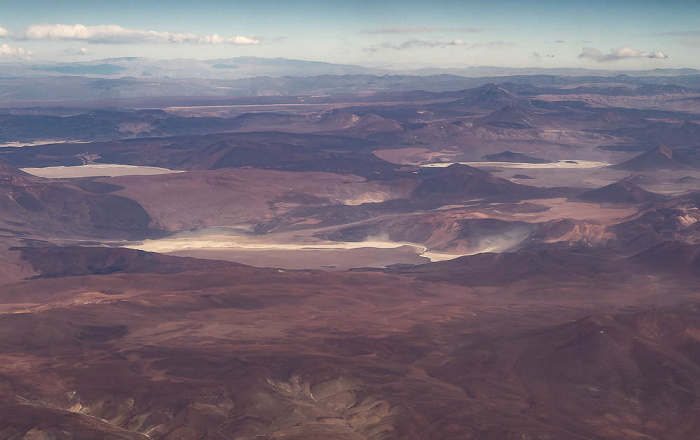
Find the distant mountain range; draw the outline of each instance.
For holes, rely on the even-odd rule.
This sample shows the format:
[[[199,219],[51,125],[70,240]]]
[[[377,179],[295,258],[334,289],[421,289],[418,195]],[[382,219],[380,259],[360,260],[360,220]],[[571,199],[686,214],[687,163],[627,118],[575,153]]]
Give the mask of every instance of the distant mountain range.
[[[132,77],[139,78],[167,78],[238,79],[266,76],[273,77],[293,76],[298,77],[325,75],[413,75],[417,76],[448,75],[471,77],[529,75],[590,76],[607,76],[626,75],[638,77],[658,76],[699,75],[700,71],[695,69],[663,69],[623,71],[570,68],[513,68],[482,66],[473,66],[462,68],[440,68],[434,67],[417,69],[404,67],[388,68],[375,68],[362,66],[280,58],[243,57],[209,60],[183,59],[156,59],[136,57],[125,57],[67,63],[47,62],[22,62],[0,63],[0,77],[77,76],[108,78]]]
[[[76,63],[0,63],[0,109],[38,106],[108,108],[159,108],[173,106],[221,105],[310,104],[326,104],[331,102],[440,101],[428,109],[446,116],[460,114],[467,108],[482,107],[495,111],[482,122],[492,126],[526,128],[538,124],[530,101],[538,96],[559,94],[617,96],[685,95],[684,99],[695,100],[700,87],[700,71],[689,69],[663,69],[629,72],[576,69],[526,69],[474,68],[441,71],[421,69],[400,71],[279,58],[240,57],[205,61],[188,59],[160,60],[145,58],[118,58]]]
[[[164,60],[135,57],[127,57],[68,63],[0,63],[0,76],[81,76],[111,78],[133,77],[138,78],[195,78],[218,79],[238,79],[265,76],[275,77],[292,76],[341,75],[368,74],[384,74],[388,71],[358,66],[281,58],[240,57],[236,58],[208,60],[184,59],[172,59]]]

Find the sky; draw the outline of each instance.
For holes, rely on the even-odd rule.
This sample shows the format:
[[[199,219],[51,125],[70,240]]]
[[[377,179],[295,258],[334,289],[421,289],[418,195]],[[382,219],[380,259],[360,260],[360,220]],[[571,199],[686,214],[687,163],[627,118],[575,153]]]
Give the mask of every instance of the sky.
[[[560,0],[556,1],[474,0],[245,0],[190,1],[182,0],[153,1],[149,0],[0,0],[0,62],[70,62],[129,56],[160,58],[216,59],[243,56],[278,57],[380,67],[456,67],[479,66],[521,67],[577,67],[605,69],[700,68],[700,0],[657,1],[643,0]]]

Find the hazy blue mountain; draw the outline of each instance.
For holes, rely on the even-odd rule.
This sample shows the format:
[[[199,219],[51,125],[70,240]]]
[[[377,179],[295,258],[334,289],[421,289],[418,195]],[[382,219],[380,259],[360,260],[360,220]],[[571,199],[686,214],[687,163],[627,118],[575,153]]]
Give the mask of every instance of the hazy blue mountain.
[[[0,63],[0,77],[33,76],[57,76],[82,75],[94,77],[159,77],[182,78],[233,79],[250,78],[264,76],[274,77],[295,76],[300,77],[324,75],[350,75],[365,74],[378,75],[393,74],[425,76],[436,75],[452,75],[470,77],[532,75],[547,75],[579,77],[584,76],[603,76],[608,77],[622,74],[637,77],[647,77],[689,75],[699,75],[700,71],[693,69],[658,69],[633,71],[601,70],[574,68],[510,68],[486,66],[471,66],[463,68],[420,68],[400,66],[389,68],[375,68],[352,65],[282,58],[241,57],[209,60],[183,59],[157,59],[138,57],[124,57],[81,62],[65,63],[46,62],[42,63],[23,62]]]

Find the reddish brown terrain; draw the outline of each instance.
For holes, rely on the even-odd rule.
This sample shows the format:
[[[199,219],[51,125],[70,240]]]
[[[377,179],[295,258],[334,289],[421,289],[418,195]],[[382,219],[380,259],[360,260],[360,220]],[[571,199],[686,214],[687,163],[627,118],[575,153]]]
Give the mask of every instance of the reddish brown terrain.
[[[700,225],[699,109],[693,76],[591,78],[528,76],[488,79],[463,78],[440,89],[436,77],[393,78],[411,90],[391,88],[386,78],[347,77],[327,76],[310,83],[288,77],[266,87],[306,87],[307,94],[232,98],[163,97],[116,100],[109,110],[51,106],[29,101],[0,113],[5,145],[0,157],[0,438],[16,440],[433,439],[526,440],[693,440],[700,428]],[[163,174],[134,175],[134,167],[115,167],[103,176],[96,164],[163,168]],[[30,175],[35,168],[54,167],[62,179]]]

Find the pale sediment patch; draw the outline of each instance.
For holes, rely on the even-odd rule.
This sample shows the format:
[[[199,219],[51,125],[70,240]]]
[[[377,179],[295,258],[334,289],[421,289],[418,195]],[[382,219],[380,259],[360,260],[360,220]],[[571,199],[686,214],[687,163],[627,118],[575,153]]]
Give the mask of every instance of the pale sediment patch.
[[[586,202],[570,201],[564,198],[556,198],[552,199],[537,199],[527,201],[550,208],[546,211],[531,213],[518,213],[513,215],[514,219],[532,222],[536,221],[540,222],[545,221],[565,219],[597,221],[606,224],[614,223],[636,213],[636,209],[630,206],[618,207],[612,206],[608,207],[604,207],[599,204]]]
[[[431,168],[436,168],[447,167],[454,164],[461,164],[476,167],[509,168],[524,169],[589,169],[606,167],[612,164],[608,162],[583,160],[562,160],[549,163],[529,163],[507,162],[474,161],[466,162],[450,162],[430,163],[421,165],[422,167]]]
[[[407,246],[419,248],[422,252],[425,248],[419,244],[373,240],[357,242],[313,241],[298,243],[279,243],[253,240],[247,237],[220,235],[213,235],[205,237],[181,237],[147,240],[140,244],[125,246],[135,249],[151,252],[164,253],[196,249],[226,249],[300,251],[309,250],[342,250],[366,248],[391,249]]]
[[[28,146],[40,146],[47,145],[58,144],[73,143],[71,144],[80,143],[88,143],[91,141],[73,140],[39,140],[41,141],[26,142],[16,141],[14,142],[0,143],[0,148],[18,148]]]
[[[437,151],[432,151],[426,148],[414,147],[398,149],[387,149],[374,151],[373,154],[378,157],[389,162],[405,165],[419,165],[430,161],[441,160],[441,161],[453,159],[461,153],[456,146],[453,151],[449,150]]]
[[[422,264],[430,262],[428,258],[421,256],[416,248],[407,246],[387,249],[369,248],[343,249],[279,250],[244,250],[231,248],[227,249],[187,250],[167,253],[168,255],[219,260],[229,261],[256,267],[269,267],[290,270],[304,270],[308,269],[323,270],[347,270],[355,268],[383,268],[395,264]]]
[[[76,166],[63,166],[32,168],[22,168],[21,170],[29,174],[40,177],[49,178],[69,178],[90,177],[107,176],[109,177],[135,175],[154,175],[176,173],[180,173],[185,171],[172,170],[164,168],[145,166],[140,166],[113,164],[88,164]]]
[[[419,255],[428,258],[431,262],[435,262],[451,260],[457,258],[471,254],[452,254],[436,252],[426,250]]]
[[[357,206],[366,203],[380,203],[391,199],[390,195],[384,192],[370,192],[361,194],[356,197],[344,200],[342,204],[349,206]]]
[[[430,251],[424,245],[407,242],[397,242],[375,239],[358,242],[342,242],[315,240],[306,240],[296,243],[281,243],[263,239],[262,240],[244,236],[220,235],[196,236],[188,235],[160,239],[146,240],[140,243],[127,244],[124,247],[145,251],[176,255],[229,260],[257,266],[282,267],[292,269],[328,267],[339,268],[366,267],[382,267],[399,263],[418,264],[430,261],[444,261],[473,253],[459,254]]]

